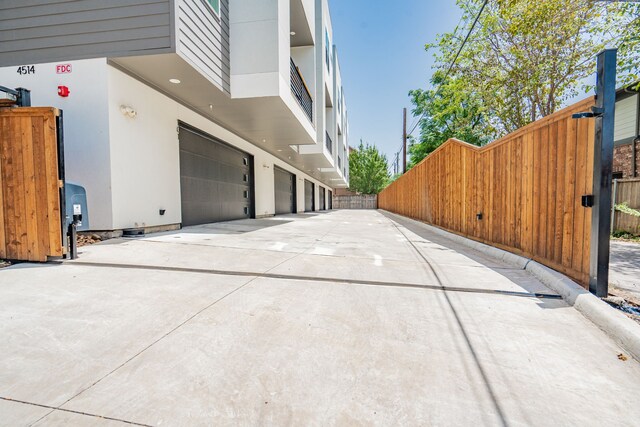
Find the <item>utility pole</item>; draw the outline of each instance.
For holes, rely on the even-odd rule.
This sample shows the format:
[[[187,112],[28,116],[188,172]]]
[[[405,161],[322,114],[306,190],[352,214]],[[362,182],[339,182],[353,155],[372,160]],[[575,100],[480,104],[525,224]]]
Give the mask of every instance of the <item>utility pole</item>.
[[[407,107],[403,108],[403,174],[406,173],[407,169],[407,163],[406,165],[407,157]]]

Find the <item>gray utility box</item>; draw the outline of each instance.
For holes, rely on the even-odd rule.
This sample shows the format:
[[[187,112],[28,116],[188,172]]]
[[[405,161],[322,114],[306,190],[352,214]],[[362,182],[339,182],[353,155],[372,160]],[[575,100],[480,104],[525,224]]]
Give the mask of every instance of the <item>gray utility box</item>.
[[[84,187],[69,182],[65,182],[65,194],[66,216],[66,224],[67,226],[72,223],[74,219],[74,215],[81,215],[81,223],[77,224],[77,231],[88,231],[89,229],[88,211],[86,191]]]

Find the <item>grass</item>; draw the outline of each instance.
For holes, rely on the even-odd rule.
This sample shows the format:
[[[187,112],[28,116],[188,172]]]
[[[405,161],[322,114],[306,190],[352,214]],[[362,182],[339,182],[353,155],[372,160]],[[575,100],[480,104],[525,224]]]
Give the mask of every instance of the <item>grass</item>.
[[[615,240],[619,240],[623,241],[640,243],[640,236],[624,231],[614,231],[612,234],[612,238]]]

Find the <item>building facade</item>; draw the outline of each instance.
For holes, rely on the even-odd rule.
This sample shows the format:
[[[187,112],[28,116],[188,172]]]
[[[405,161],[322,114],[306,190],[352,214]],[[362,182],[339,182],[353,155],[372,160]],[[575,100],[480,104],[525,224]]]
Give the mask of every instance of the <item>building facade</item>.
[[[640,156],[638,152],[640,149],[640,94],[636,91],[630,89],[637,85],[637,83],[625,88],[617,90],[615,117],[614,140],[613,173],[613,179],[624,179],[637,177],[640,173]]]
[[[329,209],[334,188],[348,187],[348,129],[347,112],[327,0],[131,0],[124,2],[41,0],[27,3],[9,0],[0,17],[0,86],[30,88],[33,106],[54,106],[64,111],[66,180],[86,187],[91,230],[118,230],[130,228],[159,229],[236,219]]]

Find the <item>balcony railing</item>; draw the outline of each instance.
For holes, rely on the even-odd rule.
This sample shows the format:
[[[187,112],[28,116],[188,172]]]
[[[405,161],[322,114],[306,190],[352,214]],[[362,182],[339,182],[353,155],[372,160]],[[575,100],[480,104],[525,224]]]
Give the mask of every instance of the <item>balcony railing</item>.
[[[291,86],[292,92],[310,121],[313,122],[313,101],[309,90],[298,68],[291,57],[290,63],[291,69]]]
[[[330,137],[328,132],[326,132],[326,137],[325,142],[327,150],[332,154],[333,152],[333,143],[331,137]]]

